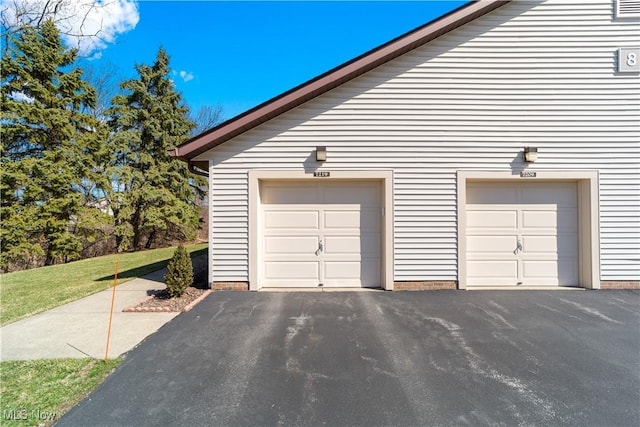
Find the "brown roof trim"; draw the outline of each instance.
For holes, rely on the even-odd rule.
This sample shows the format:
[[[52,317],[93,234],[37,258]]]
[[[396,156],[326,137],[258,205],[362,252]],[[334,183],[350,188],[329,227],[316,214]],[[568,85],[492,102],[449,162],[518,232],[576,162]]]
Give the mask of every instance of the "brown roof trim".
[[[509,2],[509,0],[480,0],[471,2],[435,20],[407,33],[290,90],[247,111],[189,140],[177,147],[171,155],[187,161],[206,151],[299,105],[338,86],[467,23]]]

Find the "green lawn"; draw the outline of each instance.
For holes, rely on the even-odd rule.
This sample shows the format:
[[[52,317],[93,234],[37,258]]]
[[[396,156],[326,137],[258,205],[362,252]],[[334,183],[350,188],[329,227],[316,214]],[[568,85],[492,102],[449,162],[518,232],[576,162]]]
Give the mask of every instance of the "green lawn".
[[[69,263],[4,274],[0,276],[0,326],[61,305],[108,288],[113,285],[113,277],[116,259],[119,259],[118,284],[165,267],[176,248],[172,247],[153,250],[119,254],[87,259]],[[207,243],[185,246],[190,253],[204,253]]]
[[[106,362],[93,359],[52,359],[50,360],[20,361],[8,361],[0,363],[0,426],[27,426],[50,425],[59,419],[61,415],[72,407],[102,382],[107,375],[114,370],[122,359],[116,359]]]

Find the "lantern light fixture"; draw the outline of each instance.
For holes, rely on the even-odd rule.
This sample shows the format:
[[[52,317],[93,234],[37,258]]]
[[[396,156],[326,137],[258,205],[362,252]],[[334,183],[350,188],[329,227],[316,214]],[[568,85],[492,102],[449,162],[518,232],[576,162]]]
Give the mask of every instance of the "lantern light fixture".
[[[327,153],[326,148],[325,146],[319,146],[317,147],[316,148],[316,161],[322,162],[326,161],[327,157]]]
[[[538,149],[535,147],[525,147],[524,150],[524,157],[526,162],[531,163],[535,162],[537,160],[538,156]]]

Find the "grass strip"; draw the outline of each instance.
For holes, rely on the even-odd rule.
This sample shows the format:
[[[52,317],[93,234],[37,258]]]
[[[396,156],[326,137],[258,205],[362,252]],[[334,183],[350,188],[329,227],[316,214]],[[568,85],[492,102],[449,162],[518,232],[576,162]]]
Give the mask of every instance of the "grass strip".
[[[116,258],[119,259],[119,284],[163,268],[174,253],[176,247],[110,255],[82,260],[69,263],[4,274],[0,276],[0,327],[20,319],[64,304],[109,288],[112,284]],[[194,256],[206,252],[206,244],[186,245],[185,248]]]
[[[0,426],[49,426],[59,419],[62,415],[98,386],[121,362],[121,358],[109,360],[106,364],[103,360],[88,359],[57,359],[22,361],[7,361],[0,363]]]

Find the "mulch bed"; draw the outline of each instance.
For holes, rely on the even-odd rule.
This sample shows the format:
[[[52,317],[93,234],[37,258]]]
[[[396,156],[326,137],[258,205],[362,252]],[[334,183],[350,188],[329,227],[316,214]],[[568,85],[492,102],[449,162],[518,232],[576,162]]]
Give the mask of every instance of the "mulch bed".
[[[166,290],[155,290],[150,292],[150,296],[146,299],[134,305],[125,308],[122,312],[179,312],[188,311],[209,294],[212,290],[189,287],[185,291],[180,297],[171,298]]]

